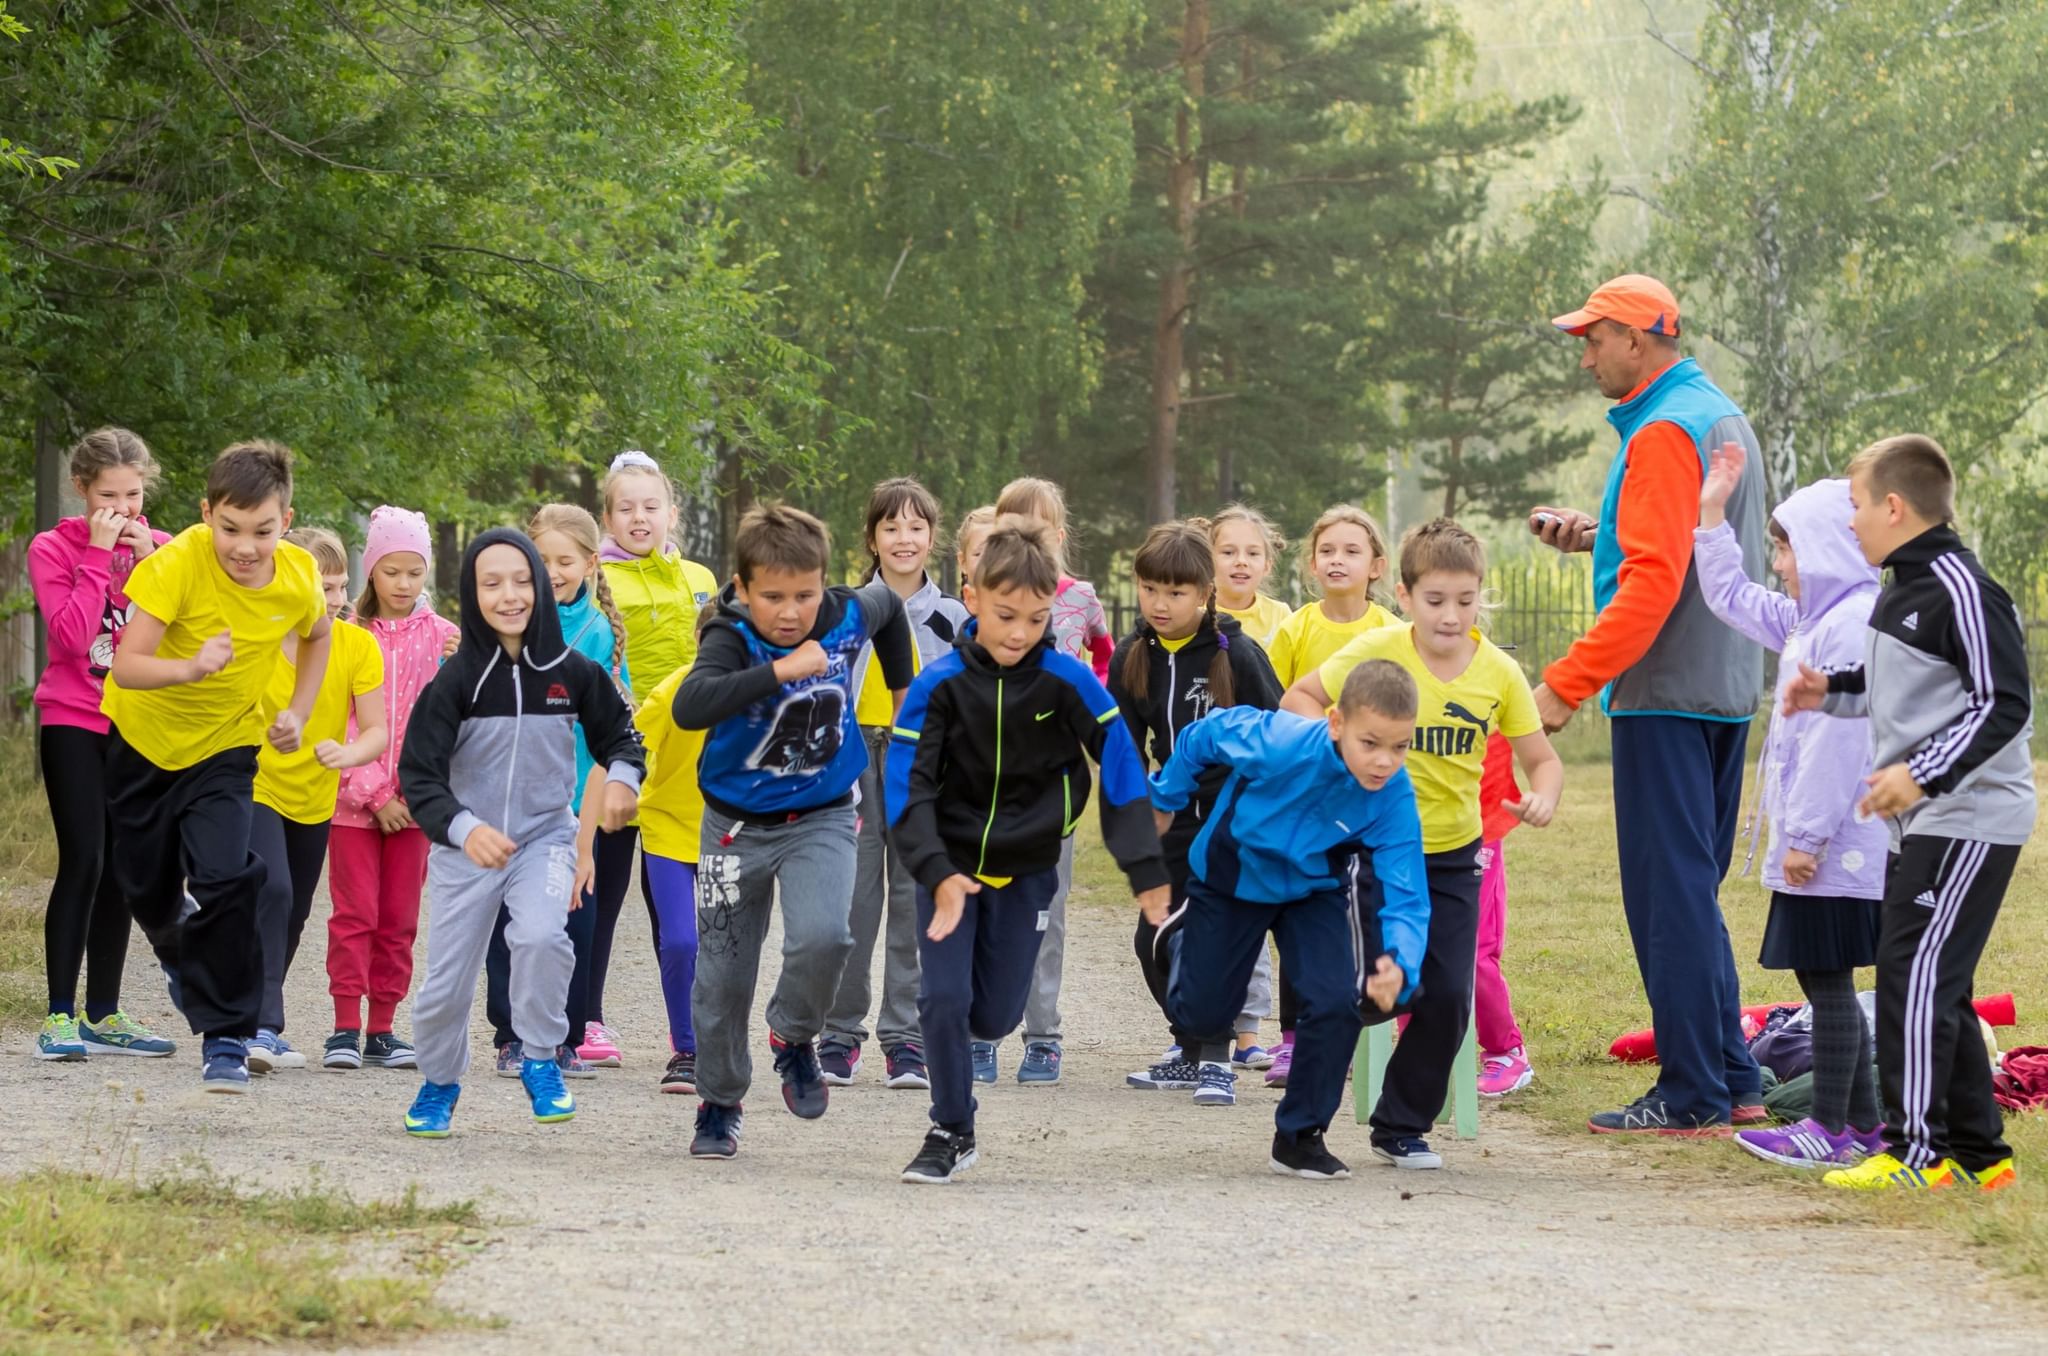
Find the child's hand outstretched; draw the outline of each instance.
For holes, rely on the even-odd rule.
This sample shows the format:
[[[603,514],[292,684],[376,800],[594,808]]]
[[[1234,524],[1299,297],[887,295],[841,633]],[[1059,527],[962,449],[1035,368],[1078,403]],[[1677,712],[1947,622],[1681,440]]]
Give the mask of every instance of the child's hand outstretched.
[[[1402,971],[1390,955],[1382,954],[1378,960],[1375,972],[1366,978],[1365,985],[1366,996],[1383,1012],[1390,1011],[1399,996],[1405,978]]]
[[[302,727],[300,719],[296,712],[288,707],[279,711],[268,730],[267,737],[272,746],[285,755],[297,752],[301,743]]]
[[[1739,443],[1725,442],[1711,456],[1700,494],[1700,526],[1704,528],[1719,527],[1725,520],[1725,505],[1739,482],[1746,462],[1746,451]]]
[[[602,807],[602,828],[609,833],[616,833],[627,827],[637,813],[638,800],[637,793],[631,786],[621,782],[607,781],[604,789]]]
[[[1554,817],[1557,802],[1555,798],[1530,789],[1525,792],[1519,801],[1505,802],[1505,807],[1517,815],[1522,823],[1531,827],[1540,828],[1548,826]]]
[[[190,662],[193,670],[192,682],[214,675],[226,667],[232,660],[234,651],[231,631],[224,630],[206,640]]]
[[[464,854],[475,864],[487,870],[503,870],[517,849],[517,844],[503,833],[488,825],[480,824],[470,832],[463,845]]]
[[[1925,793],[1912,776],[1906,764],[1896,763],[1879,770],[1864,779],[1870,790],[1859,803],[1858,813],[1867,817],[1894,817],[1925,798]]]
[[[1166,922],[1172,904],[1170,888],[1166,886],[1156,886],[1138,894],[1136,898],[1146,921],[1156,928]]]
[[[316,760],[323,768],[333,771],[340,771],[348,766],[346,750],[339,741],[328,739],[316,744],[313,751]]]
[[[1828,693],[1828,677],[1802,663],[1799,674],[1787,687],[1782,706],[1782,713],[1789,716],[1801,712],[1821,709]]]
[[[941,882],[934,894],[934,915],[926,935],[933,941],[942,941],[954,931],[962,917],[967,896],[980,893],[982,883],[961,873],[955,873]]]

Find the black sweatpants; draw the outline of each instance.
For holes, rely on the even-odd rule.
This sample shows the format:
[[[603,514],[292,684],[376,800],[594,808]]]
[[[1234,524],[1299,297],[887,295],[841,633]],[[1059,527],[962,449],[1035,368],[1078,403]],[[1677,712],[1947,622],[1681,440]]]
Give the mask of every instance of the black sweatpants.
[[[1430,905],[1428,936],[1418,984],[1406,1011],[1411,1015],[1387,1065],[1381,1096],[1370,1117],[1372,1142],[1379,1144],[1428,1134],[1447,1099],[1451,1070],[1471,1019],[1482,866],[1479,859],[1481,839],[1462,847],[1425,856]]]
[[[164,770],[127,744],[117,729],[111,733],[106,765],[110,812],[120,832],[120,849],[113,857],[114,875],[139,925],[173,978],[173,992],[193,1034],[247,1039],[256,1035],[262,994],[262,950],[257,930],[258,898],[266,877],[265,865],[249,849],[256,747],[229,748],[183,770]],[[180,918],[186,891],[198,905],[192,916]]]
[[[1888,1148],[1907,1165],[1925,1169],[1950,1156],[1971,1172],[1987,1168],[2012,1154],[2002,1137],[2002,1117],[1993,1095],[1991,1068],[1972,1003],[1975,969],[1998,913],[2020,851],[2018,846],[1914,835],[1890,861],[1883,907],[1877,967],[1877,1051]]]
[[[266,880],[258,897],[257,922],[262,949],[263,995],[258,1018],[258,1028],[280,1033],[285,1029],[283,984],[297,950],[326,861],[331,821],[307,823],[287,819],[270,806],[259,803],[252,805],[250,850],[266,867]]]
[[[1059,883],[1056,869],[1019,876],[1000,888],[983,882],[978,893],[967,895],[959,923],[945,938],[935,941],[928,934],[937,909],[932,893],[920,884],[916,888],[917,934],[921,969],[918,1014],[930,1076],[933,1123],[954,1133],[972,1133],[978,1103],[973,1094],[971,1041],[999,1041],[1021,1025],[1050,908]]]
[[[77,726],[47,725],[40,732],[39,756],[58,849],[58,863],[46,910],[44,932],[49,1011],[77,1015],[77,987],[82,963],[86,973],[85,1017],[97,1023],[118,1010],[131,922],[130,910],[108,863],[112,840],[112,822],[106,790],[105,759],[110,736]]]

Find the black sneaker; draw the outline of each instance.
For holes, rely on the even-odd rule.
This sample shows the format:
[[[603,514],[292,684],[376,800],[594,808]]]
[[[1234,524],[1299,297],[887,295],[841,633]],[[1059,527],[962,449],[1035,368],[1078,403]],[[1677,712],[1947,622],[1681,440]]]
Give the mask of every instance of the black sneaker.
[[[332,1070],[358,1070],[363,1064],[359,1032],[353,1029],[344,1029],[335,1031],[323,1044],[322,1067]]]
[[[828,1037],[817,1043],[817,1058],[823,1081],[830,1086],[851,1086],[860,1060],[860,1048],[858,1043],[848,1042],[836,1037]]]
[[[417,1068],[416,1052],[409,1042],[391,1032],[372,1033],[365,1042],[364,1061],[379,1067],[399,1069]]]
[[[935,1125],[928,1132],[920,1151],[902,1173],[901,1180],[907,1183],[943,1185],[950,1183],[958,1174],[973,1166],[978,1157],[973,1132],[954,1133]]]
[[[659,1090],[663,1093],[692,1094],[696,1093],[695,1056],[694,1051],[680,1051],[673,1054],[660,1081]]]
[[[770,1043],[774,1053],[774,1068],[781,1078],[783,1099],[791,1112],[801,1118],[816,1119],[825,1114],[829,1100],[829,1091],[821,1074],[816,1048],[812,1042],[789,1043],[771,1034]]]
[[[1319,1180],[1349,1177],[1349,1167],[1327,1150],[1322,1129],[1302,1131],[1291,1137],[1283,1131],[1276,1131],[1272,1146],[1270,1164],[1273,1172]]]
[[[689,1152],[692,1158],[730,1160],[736,1156],[743,1116],[741,1106],[723,1106],[706,1102],[700,1104],[696,1116],[696,1128]]]
[[[1732,1133],[1732,1127],[1727,1120],[1704,1120],[1675,1114],[1661,1095],[1654,1089],[1625,1107],[1597,1113],[1589,1118],[1588,1128],[1594,1134],[1642,1134],[1685,1138],[1722,1137]]]

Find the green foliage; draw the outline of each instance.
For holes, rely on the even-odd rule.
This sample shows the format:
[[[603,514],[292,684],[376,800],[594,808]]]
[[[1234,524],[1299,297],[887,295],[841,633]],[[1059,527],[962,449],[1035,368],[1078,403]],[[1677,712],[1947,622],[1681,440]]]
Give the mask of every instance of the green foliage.
[[[725,204],[753,172],[729,29],[737,0],[516,0],[484,6],[266,0],[158,5],[99,0],[68,5],[0,75],[0,105],[35,143],[71,146],[84,168],[62,179],[0,183],[0,438],[59,441],[102,421],[135,426],[166,456],[164,518],[190,515],[206,460],[229,439],[265,434],[294,444],[306,460],[300,511],[325,519],[396,497],[444,518],[486,518],[550,484],[550,468],[599,462],[630,441],[686,469],[711,437],[768,461],[797,455],[777,424],[813,401],[811,365],[769,330],[764,299],[733,239]]]

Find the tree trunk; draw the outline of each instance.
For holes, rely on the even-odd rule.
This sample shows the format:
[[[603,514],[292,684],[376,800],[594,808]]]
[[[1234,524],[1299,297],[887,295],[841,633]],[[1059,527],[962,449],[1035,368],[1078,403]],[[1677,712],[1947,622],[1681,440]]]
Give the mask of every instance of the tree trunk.
[[[1204,63],[1209,23],[1207,0],[1186,0],[1180,52],[1186,95],[1176,113],[1174,156],[1168,168],[1167,197],[1178,240],[1176,256],[1161,273],[1151,385],[1151,425],[1147,459],[1145,507],[1149,523],[1172,520],[1177,510],[1176,452],[1184,361],[1182,333],[1189,301],[1196,240],[1195,217],[1198,178],[1196,110],[1204,90]]]
[[[1217,448],[1218,505],[1229,505],[1238,499],[1235,475],[1234,448],[1226,437]],[[1231,213],[1240,223],[1247,213],[1247,167],[1242,161],[1233,163],[1231,170]],[[1246,101],[1256,69],[1253,41],[1248,36],[1240,39],[1238,81],[1238,99]],[[1225,392],[1236,392],[1240,375],[1236,344],[1227,339],[1222,342],[1222,374]]]

